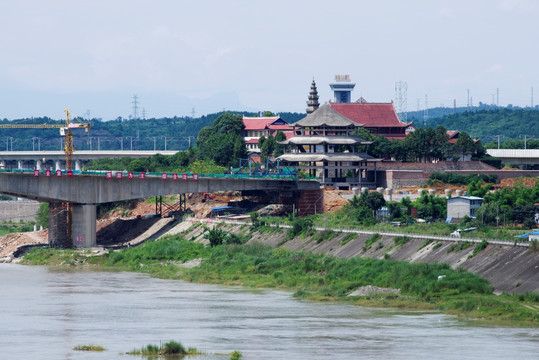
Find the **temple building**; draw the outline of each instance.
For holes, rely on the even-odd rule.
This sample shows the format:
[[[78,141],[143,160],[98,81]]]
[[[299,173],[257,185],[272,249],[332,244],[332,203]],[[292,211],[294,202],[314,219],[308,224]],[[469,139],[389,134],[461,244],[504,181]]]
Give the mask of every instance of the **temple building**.
[[[329,104],[332,108],[345,117],[357,123],[362,124],[364,128],[368,130],[375,135],[382,135],[390,140],[397,139],[404,139],[408,132],[415,130],[412,123],[404,123],[400,121],[394,108],[393,102],[387,103],[368,103],[365,99],[361,98],[355,102],[351,103],[351,93],[355,86],[351,81],[349,75],[336,75],[334,83],[330,83],[330,87],[334,94],[334,99]]]
[[[243,136],[249,153],[259,153],[260,151],[258,144],[260,136],[267,138],[270,136],[275,136],[277,131],[282,131],[285,135],[287,139],[292,137],[294,128],[279,116],[269,117],[248,117],[244,116],[243,119],[244,128],[243,132]]]
[[[342,188],[349,188],[355,186],[376,187],[376,163],[381,159],[376,159],[366,153],[366,146],[372,143],[357,136],[357,129],[363,125],[346,118],[330,106],[326,104],[309,114],[304,118],[293,124],[295,136],[279,143],[289,146],[290,150],[278,158],[288,164],[304,171],[309,176],[318,178],[322,186]]]

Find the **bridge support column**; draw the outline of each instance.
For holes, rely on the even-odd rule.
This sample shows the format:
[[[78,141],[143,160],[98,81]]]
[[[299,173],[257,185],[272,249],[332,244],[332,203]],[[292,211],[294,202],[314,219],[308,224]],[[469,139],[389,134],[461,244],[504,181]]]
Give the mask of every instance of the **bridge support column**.
[[[40,170],[38,171],[42,170],[43,164],[41,160],[37,160],[35,165],[37,170]]]
[[[87,248],[96,246],[96,211],[97,213],[96,205],[90,204],[73,204],[73,247],[83,247]]]
[[[22,169],[23,167],[23,162],[22,160],[18,160],[17,163],[17,167],[18,169]]]
[[[82,164],[81,160],[76,160],[75,163],[75,170],[81,171],[82,169]]]
[[[5,169],[6,167],[6,163],[3,159],[1,162],[0,160],[0,167],[1,169]]]
[[[67,239],[67,209],[63,206],[62,202],[49,202],[49,225],[48,240],[50,246],[65,247],[71,247],[72,244],[71,239]]]
[[[60,170],[61,168],[61,164],[60,160],[56,160],[55,163],[55,170]]]

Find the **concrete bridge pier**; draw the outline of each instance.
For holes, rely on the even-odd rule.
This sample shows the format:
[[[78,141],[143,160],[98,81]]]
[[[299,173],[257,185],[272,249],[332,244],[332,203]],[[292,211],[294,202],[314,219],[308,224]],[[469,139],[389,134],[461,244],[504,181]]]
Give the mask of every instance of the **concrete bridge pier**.
[[[59,170],[61,169],[61,165],[60,160],[56,160],[55,163],[55,170]]]
[[[80,160],[76,160],[75,163],[75,170],[81,171],[82,169],[82,161]]]
[[[96,220],[97,208],[95,204],[73,204],[73,244],[74,247],[82,247],[87,248],[96,246]]]
[[[42,160],[37,160],[36,163],[36,169],[40,171],[42,170],[43,166]]]

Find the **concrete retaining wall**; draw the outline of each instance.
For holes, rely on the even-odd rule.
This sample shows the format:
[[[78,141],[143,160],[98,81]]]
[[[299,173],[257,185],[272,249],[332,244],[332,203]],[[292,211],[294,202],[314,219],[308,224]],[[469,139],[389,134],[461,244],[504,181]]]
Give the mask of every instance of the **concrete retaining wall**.
[[[41,203],[33,201],[0,201],[0,222],[10,221],[17,222],[21,220],[26,221],[34,221],[36,217],[37,212]]]

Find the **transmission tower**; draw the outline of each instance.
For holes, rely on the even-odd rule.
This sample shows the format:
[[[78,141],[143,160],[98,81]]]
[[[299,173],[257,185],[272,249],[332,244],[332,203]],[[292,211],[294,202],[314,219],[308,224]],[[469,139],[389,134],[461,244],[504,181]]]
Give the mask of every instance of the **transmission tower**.
[[[191,115],[193,115],[190,117],[194,119],[196,112],[195,111],[195,107],[192,107]]]
[[[132,101],[133,107],[133,119],[138,119],[138,97],[135,93],[132,98],[134,100]]]
[[[142,116],[143,120],[146,120],[146,112],[144,107],[142,110]]]
[[[423,124],[425,127],[428,119],[428,96],[429,95],[425,94],[425,107],[423,117]]]
[[[406,123],[407,121],[407,82],[400,81],[395,83],[395,96],[397,108],[397,114],[400,121]]]

